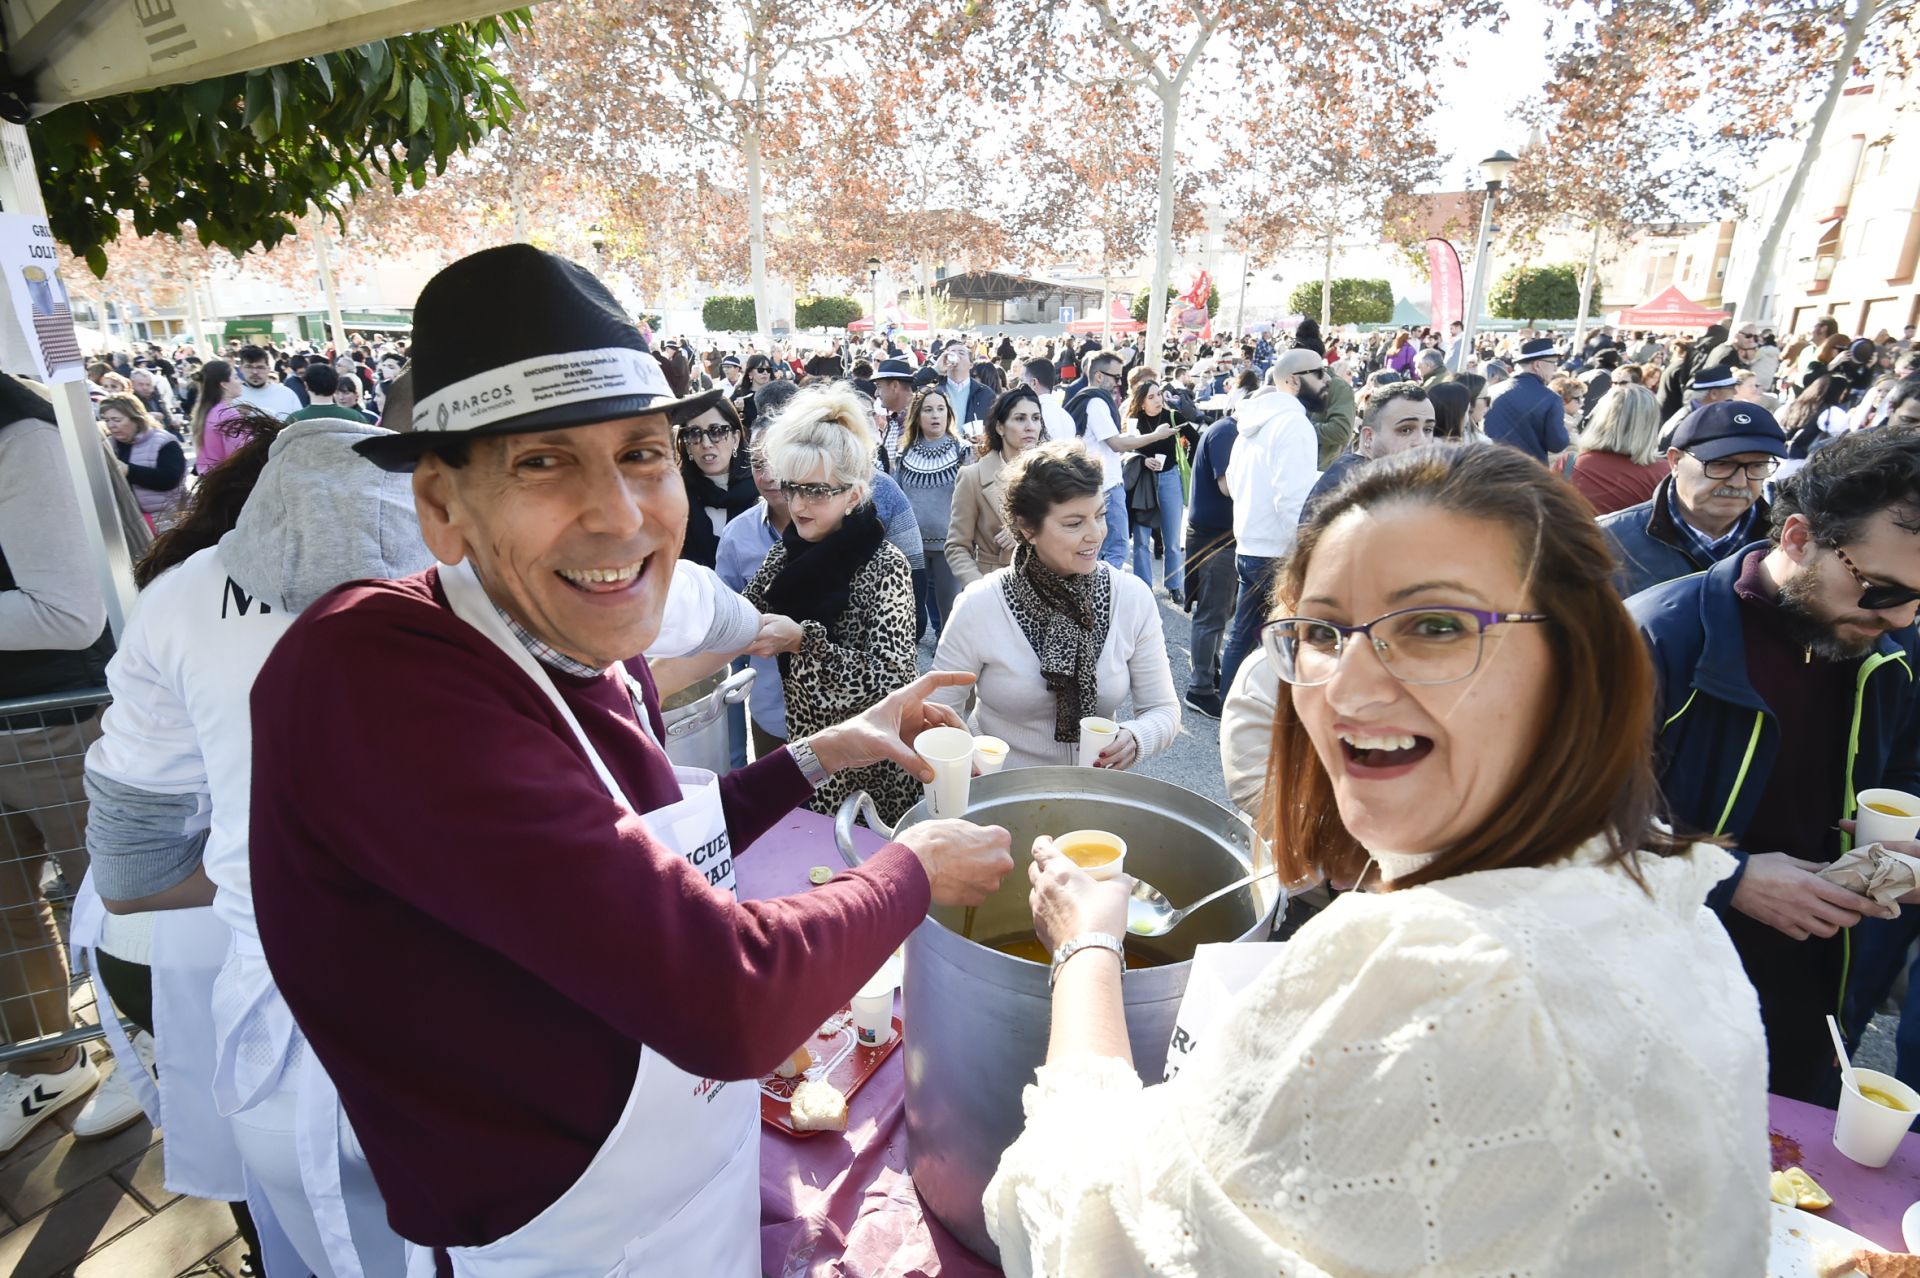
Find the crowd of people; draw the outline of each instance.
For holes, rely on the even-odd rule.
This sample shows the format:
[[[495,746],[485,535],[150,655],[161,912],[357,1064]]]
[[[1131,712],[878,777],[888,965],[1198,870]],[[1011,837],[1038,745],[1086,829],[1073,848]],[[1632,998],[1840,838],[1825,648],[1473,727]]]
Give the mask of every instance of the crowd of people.
[[[935,905],[975,905],[1026,860],[1037,928],[1055,963],[1053,1040],[985,1205],[1007,1272],[1570,1272],[1597,1250],[1626,1272],[1682,1272],[1707,1240],[1736,1272],[1759,1272],[1766,1246],[1766,1091],[1832,1105],[1841,1081],[1822,1018],[1836,1010],[1856,1043],[1904,969],[1920,917],[1828,881],[1864,789],[1920,790],[1920,356],[1907,336],[1850,341],[1830,319],[1786,343],[1746,321],[1686,337],[1512,335],[1263,333],[1166,347],[977,334],[736,349],[644,334],[588,270],[524,245],[450,265],[421,294],[412,342],[102,360],[87,371],[138,546],[140,602],[115,647],[91,579],[51,407],[28,382],[0,379],[0,696],[110,688],[110,706],[5,726],[54,765],[36,796],[0,789],[23,869],[0,908],[8,951],[40,955],[30,989],[0,991],[10,1039],[65,1021],[66,959],[32,849],[87,848],[58,868],[81,892],[71,939],[135,1032],[106,1083],[84,1049],[16,1060],[0,1084],[0,1152],[69,1104],[89,1137],[153,1111],[165,1121],[168,1184],[228,1202],[269,1271],[400,1278],[414,1243],[450,1274],[758,1272],[758,1102],[750,1085],[850,996]],[[1088,715],[1119,726],[1093,766],[1131,770],[1173,744],[1187,710],[1219,721],[1222,776],[1289,886],[1287,949],[1171,1083],[1146,1087],[1132,1069],[1110,937],[1125,933],[1126,887],[965,820],[916,823],[859,867],[795,897],[737,900],[732,857],[798,806],[829,814],[860,789],[891,826],[931,779],[911,742],[934,725],[1000,737],[1009,768],[1072,763]],[[661,700],[735,666],[757,672],[723,776],[669,758]],[[522,1058],[475,1043],[536,1044],[566,1084],[532,1086]],[[1165,620],[1190,613],[1189,686],[1176,689]],[[1920,1011],[1902,1017],[1897,1073],[1920,1085]]]

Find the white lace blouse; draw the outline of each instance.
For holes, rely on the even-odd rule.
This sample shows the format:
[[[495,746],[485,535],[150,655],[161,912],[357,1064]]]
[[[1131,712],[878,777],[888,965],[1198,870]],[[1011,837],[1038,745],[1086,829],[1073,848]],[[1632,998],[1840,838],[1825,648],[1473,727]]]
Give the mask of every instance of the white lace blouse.
[[[1024,1096],[1028,1124],[985,1193],[986,1219],[1009,1275],[1163,1275],[1640,1275],[1764,1273],[1768,1234],[1765,1050],[1756,997],[1704,894],[1733,868],[1726,852],[1701,844],[1683,857],[1639,859],[1650,894],[1589,845],[1554,867],[1481,872],[1395,893],[1346,895],[1302,929],[1167,1084],[1146,1088],[1116,1059],[1084,1057],[1042,1067]]]

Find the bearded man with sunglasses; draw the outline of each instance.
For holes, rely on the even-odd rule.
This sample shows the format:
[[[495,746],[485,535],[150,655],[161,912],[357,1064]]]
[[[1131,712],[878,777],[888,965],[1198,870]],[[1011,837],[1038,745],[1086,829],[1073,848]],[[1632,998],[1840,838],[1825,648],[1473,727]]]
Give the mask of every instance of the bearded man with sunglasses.
[[[1770,519],[1763,489],[1787,451],[1785,436],[1772,414],[1760,406],[1741,402],[1723,402],[1702,407],[1678,427],[1666,455],[1671,469],[1648,501],[1603,516],[1599,521],[1617,560],[1616,586],[1624,598],[1667,581],[1704,570],[1764,536]]]
[[[1709,893],[1757,990],[1769,1045],[1770,1091],[1829,1106],[1837,1100],[1839,1077],[1823,1017],[1838,1013],[1850,971],[1880,964],[1882,945],[1902,942],[1850,931],[1861,920],[1896,919],[1899,911],[1816,876],[1846,848],[1860,792],[1878,786],[1920,794],[1920,660],[1914,625],[1920,601],[1920,435],[1872,430],[1839,440],[1779,486],[1768,542],[1744,548],[1706,570],[1636,595],[1627,603],[1652,651],[1658,677],[1656,764],[1676,825],[1730,839],[1741,866]],[[1900,844],[1896,850],[1920,854],[1920,844]]]

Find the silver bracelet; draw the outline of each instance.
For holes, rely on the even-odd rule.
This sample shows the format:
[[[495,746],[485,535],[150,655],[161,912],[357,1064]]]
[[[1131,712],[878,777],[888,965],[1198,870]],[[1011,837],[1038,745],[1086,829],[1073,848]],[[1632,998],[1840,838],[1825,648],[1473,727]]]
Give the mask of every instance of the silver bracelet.
[[[1122,975],[1125,971],[1125,954],[1122,939],[1111,934],[1100,932],[1087,932],[1076,936],[1063,943],[1054,953],[1049,974],[1049,989],[1051,990],[1064,963],[1079,951],[1089,948],[1102,948],[1110,951],[1120,960]]]
[[[802,739],[788,744],[789,752],[807,782],[816,790],[820,789],[832,776],[821,764],[808,739]]]

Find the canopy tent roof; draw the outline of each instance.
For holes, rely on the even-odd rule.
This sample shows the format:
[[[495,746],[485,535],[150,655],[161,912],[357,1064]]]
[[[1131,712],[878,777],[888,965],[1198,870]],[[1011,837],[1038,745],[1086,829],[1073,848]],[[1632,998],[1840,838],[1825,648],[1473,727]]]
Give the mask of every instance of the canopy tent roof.
[[[988,302],[1033,299],[1061,295],[1073,298],[1098,298],[1100,290],[1062,281],[1047,280],[990,270],[974,270],[947,276],[933,282],[932,288],[953,300],[978,301]]]
[[[1145,330],[1145,324],[1133,318],[1127,300],[1115,298],[1110,303],[1111,331],[1115,333],[1137,333]],[[1107,331],[1109,322],[1096,314],[1073,321],[1067,325],[1067,332],[1077,334],[1095,334]]]
[[[1640,306],[1623,309],[1608,319],[1613,326],[1631,329],[1659,328],[1700,329],[1730,320],[1730,313],[1723,310],[1712,310],[1697,304],[1686,297],[1677,286],[1670,286],[1654,298]]]
[[[71,102],[248,71],[411,32],[422,31],[495,14],[513,6],[503,0],[312,0],[299,4],[259,0],[0,0],[0,17],[6,40],[6,66],[11,86],[39,114]]]
[[[1397,300],[1391,313],[1390,324],[1396,327],[1427,326],[1430,322],[1430,308],[1403,296]]]

